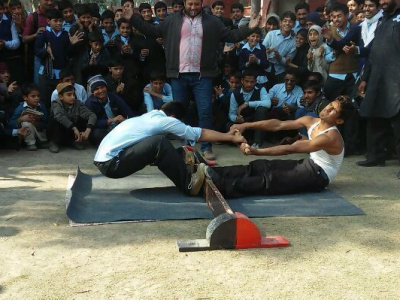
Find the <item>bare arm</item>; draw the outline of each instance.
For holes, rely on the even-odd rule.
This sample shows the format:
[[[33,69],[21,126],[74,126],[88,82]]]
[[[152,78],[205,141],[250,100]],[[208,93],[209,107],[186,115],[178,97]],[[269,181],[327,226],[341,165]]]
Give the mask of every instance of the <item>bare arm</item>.
[[[342,149],[342,144],[340,147],[332,135],[325,134],[318,136],[312,140],[300,140],[290,145],[281,145],[268,148],[258,149],[250,148],[250,154],[254,155],[275,156],[291,154],[296,153],[308,153],[317,151],[324,150],[332,154],[339,154]],[[244,152],[244,148],[249,148],[242,144],[241,147],[242,152]]]
[[[308,128],[310,126],[315,122],[315,118],[308,116],[303,117],[295,120],[281,121],[277,119],[266,120],[262,121],[248,123],[238,124],[233,125],[230,130],[235,129],[240,131],[241,133],[248,129],[257,130],[270,131],[293,130],[299,129],[304,127]]]
[[[247,142],[245,138],[243,136],[239,135],[234,135],[234,131],[231,130],[231,131],[227,133],[223,133],[212,130],[206,129],[202,129],[202,132],[200,137],[198,141],[215,142],[219,141],[222,142],[231,142],[239,144],[241,143],[245,143]]]

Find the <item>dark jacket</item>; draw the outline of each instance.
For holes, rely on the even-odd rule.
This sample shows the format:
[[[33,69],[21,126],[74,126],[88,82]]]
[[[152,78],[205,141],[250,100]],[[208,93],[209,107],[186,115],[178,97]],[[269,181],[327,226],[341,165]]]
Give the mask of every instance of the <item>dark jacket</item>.
[[[220,42],[238,42],[242,40],[250,34],[251,30],[246,27],[240,28],[235,30],[231,30],[224,25],[220,19],[214,16],[206,14],[202,14],[203,37],[202,42],[202,48],[200,68],[201,77],[214,77],[218,75],[218,51]],[[169,16],[161,23],[157,25],[151,25],[142,20],[141,16],[136,14],[131,18],[131,25],[147,36],[160,37],[164,37],[164,46],[166,57],[166,72],[168,77],[176,79],[179,75],[179,54],[181,35],[181,30],[183,22],[183,11]]]
[[[85,104],[90,110],[96,114],[97,120],[95,126],[97,128],[104,128],[104,129],[108,128],[107,122],[108,118],[106,112],[104,108],[104,104],[100,101],[92,94],[87,100]],[[107,93],[109,100],[111,108],[115,116],[120,115],[126,118],[130,118],[134,117],[134,113],[132,111],[129,107],[121,97],[115,94],[111,93]]]
[[[367,82],[367,87],[365,97],[360,108],[360,114],[365,117],[390,118],[398,114],[400,110],[400,18],[400,7],[391,15],[385,16],[381,23],[377,28],[375,32],[375,37],[364,73],[362,76],[362,80]]]
[[[95,114],[86,107],[83,103],[78,100],[71,106],[69,107],[62,102],[62,101],[58,99],[51,102],[51,116],[58,122],[66,128],[70,129],[75,126],[80,118],[88,120],[87,128],[93,128],[96,122],[97,118]]]

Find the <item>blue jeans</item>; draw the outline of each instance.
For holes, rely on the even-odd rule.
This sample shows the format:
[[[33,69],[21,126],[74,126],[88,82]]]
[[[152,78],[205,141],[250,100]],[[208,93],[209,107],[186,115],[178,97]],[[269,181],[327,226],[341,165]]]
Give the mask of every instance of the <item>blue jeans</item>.
[[[200,73],[180,73],[179,78],[171,78],[171,84],[174,101],[183,103],[187,109],[189,106],[189,89],[192,93],[197,107],[199,122],[199,127],[208,129],[212,129],[212,99],[211,101],[213,86],[211,77],[200,77]],[[205,142],[201,142],[201,151],[212,150],[212,144]]]

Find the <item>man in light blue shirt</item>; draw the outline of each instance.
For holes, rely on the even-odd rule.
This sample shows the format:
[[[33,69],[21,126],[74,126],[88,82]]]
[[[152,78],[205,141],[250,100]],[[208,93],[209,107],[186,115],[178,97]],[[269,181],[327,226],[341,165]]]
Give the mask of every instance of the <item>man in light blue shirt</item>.
[[[285,83],[277,84],[271,88],[269,92],[269,96],[273,105],[270,118],[274,118],[282,120],[286,120],[293,119],[295,111],[300,107],[304,107],[303,106],[300,101],[303,95],[302,88],[296,85],[298,80],[294,70],[288,69],[286,74],[284,78]]]
[[[296,21],[293,30],[296,35],[297,33],[300,29],[308,29],[307,22],[307,16],[309,13],[309,5],[306,3],[298,3],[295,7],[295,11],[297,20]]]
[[[296,48],[295,36],[292,31],[296,17],[293,12],[288,11],[283,14],[280,23],[281,29],[269,31],[262,44],[267,48],[267,54],[270,65],[267,69],[270,77],[269,81],[272,86],[277,83],[282,83],[285,74],[286,62],[287,56],[292,60],[295,54]]]
[[[235,136],[233,131],[226,133],[222,133],[207,129],[189,126],[180,121],[184,116],[184,106],[177,102],[168,102],[162,106],[161,110],[154,110],[141,116],[129,119],[121,123],[104,138],[99,147],[94,159],[94,163],[105,176],[112,178],[120,178],[128,176],[142,169],[148,165],[155,165],[183,192],[188,195],[198,195],[204,179],[204,170],[198,167],[195,174],[187,167],[183,158],[176,150],[165,135],[171,134],[180,139],[186,140],[193,145],[197,141],[217,142],[216,141],[240,143],[247,141],[241,136]]]

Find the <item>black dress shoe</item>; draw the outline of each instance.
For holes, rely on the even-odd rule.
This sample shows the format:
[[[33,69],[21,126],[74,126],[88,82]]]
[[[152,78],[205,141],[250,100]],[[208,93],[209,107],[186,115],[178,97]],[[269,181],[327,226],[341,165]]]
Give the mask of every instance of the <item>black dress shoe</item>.
[[[357,165],[363,167],[384,167],[385,165],[385,161],[378,161],[370,160],[366,159],[368,160],[360,161],[356,162]]]

